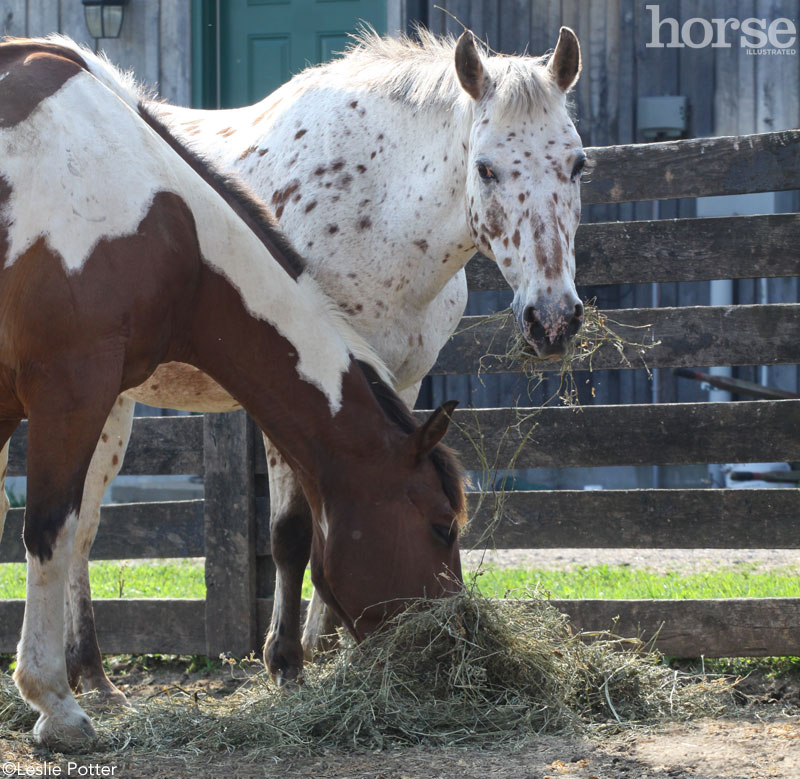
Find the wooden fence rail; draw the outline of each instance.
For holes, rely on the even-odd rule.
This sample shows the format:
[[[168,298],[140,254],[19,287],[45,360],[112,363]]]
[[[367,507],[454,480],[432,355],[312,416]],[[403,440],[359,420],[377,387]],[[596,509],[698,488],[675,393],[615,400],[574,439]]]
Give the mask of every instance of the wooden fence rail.
[[[103,600],[95,603],[101,649],[108,652],[244,653],[256,648],[269,620],[272,570],[269,554],[268,499],[264,493],[266,464],[258,433],[242,412],[236,414],[136,419],[123,474],[197,474],[205,480],[205,500],[104,506],[93,558],[206,557],[206,600]],[[800,400],[523,409],[499,408],[456,411],[449,439],[471,470],[488,462],[502,471],[522,444],[513,465],[527,468],[777,461],[800,461]],[[504,548],[615,547],[650,548],[800,548],[800,490],[637,489],[583,492],[574,490],[511,491],[499,496],[470,494],[473,519],[463,541]],[[720,278],[790,277],[799,275],[800,213],[762,216],[581,225],[576,241],[579,284],[702,281]],[[593,166],[581,190],[587,204],[795,189],[800,181],[800,131],[734,138],[719,138],[587,150]],[[800,362],[800,302],[784,304],[615,310],[607,313],[615,329],[633,344],[620,353],[604,346],[592,359],[592,369],[651,368],[723,365],[793,365]],[[800,597],[740,600],[552,601],[582,629],[601,631],[615,622],[619,634],[658,635],[657,646],[668,654],[686,656],[800,654]],[[512,329],[477,317],[465,317],[456,335],[441,353],[432,374],[516,373],[517,367],[501,357]],[[13,651],[22,618],[22,601],[0,601],[0,652]],[[11,510],[0,549],[0,563],[25,559],[21,541],[22,510]],[[467,266],[471,289],[501,289],[506,286],[495,265],[480,257]],[[9,475],[24,475],[26,424],[21,425],[11,442]],[[651,345],[643,355],[635,343]]]

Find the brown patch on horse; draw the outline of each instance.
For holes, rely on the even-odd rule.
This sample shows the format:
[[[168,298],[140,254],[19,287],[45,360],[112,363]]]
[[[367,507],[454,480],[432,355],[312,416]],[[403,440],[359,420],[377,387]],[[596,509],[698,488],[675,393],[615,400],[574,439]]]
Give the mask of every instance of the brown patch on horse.
[[[0,45],[0,69],[6,69],[6,74],[0,83],[0,128],[12,127],[24,121],[42,101],[54,94],[71,78],[87,68],[85,61],[75,52],[52,44],[28,43],[22,40],[12,40]]]
[[[286,203],[289,199],[300,187],[300,180],[294,179],[283,188],[273,192],[271,201],[272,205],[275,210],[275,218],[280,219]]]
[[[455,514],[455,522],[459,529],[466,524],[467,518],[463,468],[454,450],[440,443],[432,449],[428,456],[441,480],[442,487]],[[372,367],[361,361],[357,362],[382,410],[391,421],[407,433],[412,433],[417,429],[417,425],[404,403],[395,392],[381,381]]]
[[[282,101],[282,98],[276,101],[267,108],[266,110],[256,117],[252,123],[252,127],[258,124],[270,115]]]
[[[238,158],[238,161],[241,161],[254,152],[258,151],[258,145],[252,145],[246,149],[242,152]]]
[[[35,498],[30,499],[24,534],[26,549],[42,561],[49,560],[68,513],[80,508],[82,481],[75,481],[76,457],[82,456],[80,437],[57,437],[64,455],[55,461],[33,454],[43,448],[49,416],[58,415],[58,401],[67,402],[76,365],[88,387],[109,382],[103,371],[120,371],[112,390],[116,394],[145,381],[165,355],[165,351],[185,309],[186,290],[195,288],[200,249],[190,209],[177,194],[159,191],[134,234],[100,240],[78,274],[66,275],[60,256],[40,237],[8,267],[0,271],[0,301],[2,345],[17,367],[13,384],[15,396],[25,415],[30,415],[28,471],[29,484],[38,484]],[[71,407],[72,424],[78,425],[95,413],[94,405]],[[9,394],[0,387],[0,406],[4,406]],[[66,388],[60,395],[52,389],[63,382]]]

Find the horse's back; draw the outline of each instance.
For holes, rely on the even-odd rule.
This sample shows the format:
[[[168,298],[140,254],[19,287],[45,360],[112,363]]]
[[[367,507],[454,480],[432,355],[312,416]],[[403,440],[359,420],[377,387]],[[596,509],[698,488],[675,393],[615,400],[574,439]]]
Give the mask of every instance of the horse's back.
[[[75,51],[55,45],[17,41],[0,45],[0,335],[0,368],[18,375],[20,366],[75,358],[103,348],[126,354],[126,384],[138,384],[161,358],[159,350],[170,339],[180,305],[196,278],[199,251],[193,214],[174,187],[173,153],[164,150],[140,116],[88,72]]]

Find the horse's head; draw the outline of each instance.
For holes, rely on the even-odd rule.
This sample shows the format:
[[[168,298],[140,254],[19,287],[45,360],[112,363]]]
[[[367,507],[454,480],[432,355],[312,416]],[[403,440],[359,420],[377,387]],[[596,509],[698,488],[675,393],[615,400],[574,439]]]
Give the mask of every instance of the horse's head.
[[[467,152],[466,212],[471,236],[477,247],[495,260],[514,293],[513,310],[522,332],[539,356],[563,354],[571,337],[581,328],[584,309],[575,289],[575,234],[580,218],[580,180],[585,158],[580,139],[566,108],[566,95],[578,78],[581,66],[579,42],[572,30],[562,27],[557,45],[546,65],[529,57],[483,57],[469,31],[461,35],[455,50],[455,67],[460,84],[473,100],[474,115]]]
[[[418,429],[399,400],[400,407],[384,408],[397,422],[399,413],[402,430],[382,453],[374,453],[356,480],[337,474],[327,494],[336,498],[318,507],[312,546],[312,581],[325,602],[338,614],[347,628],[359,641],[411,599],[444,597],[459,590],[462,582],[458,538],[466,514],[461,468],[453,454],[439,443],[446,431],[455,401],[440,408]]]

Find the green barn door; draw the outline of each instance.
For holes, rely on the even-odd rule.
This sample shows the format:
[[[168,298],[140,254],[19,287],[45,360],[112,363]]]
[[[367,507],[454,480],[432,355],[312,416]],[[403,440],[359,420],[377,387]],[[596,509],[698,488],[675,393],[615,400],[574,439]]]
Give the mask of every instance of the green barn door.
[[[257,102],[308,65],[326,61],[345,48],[348,40],[347,34],[356,30],[360,21],[365,20],[382,34],[386,27],[386,0],[223,0],[219,4],[219,93],[221,108],[236,107]]]

